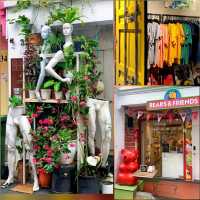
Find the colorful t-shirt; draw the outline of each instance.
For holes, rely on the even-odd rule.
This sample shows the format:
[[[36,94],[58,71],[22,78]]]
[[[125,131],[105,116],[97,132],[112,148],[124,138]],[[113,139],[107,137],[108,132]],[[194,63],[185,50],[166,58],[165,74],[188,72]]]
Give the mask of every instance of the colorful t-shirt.
[[[189,25],[184,23],[182,26],[183,26],[183,28],[185,36],[185,41],[183,45],[182,46],[182,64],[189,64],[190,50],[192,43],[192,34],[191,29]]]

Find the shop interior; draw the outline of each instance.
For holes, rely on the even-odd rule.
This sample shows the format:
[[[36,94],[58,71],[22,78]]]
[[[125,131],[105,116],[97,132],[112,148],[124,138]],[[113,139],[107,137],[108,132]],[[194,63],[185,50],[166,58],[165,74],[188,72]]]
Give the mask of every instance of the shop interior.
[[[192,131],[192,116],[195,117],[197,110],[173,110],[154,112],[149,112],[142,108],[127,107],[125,113],[125,127],[126,129],[125,134],[128,134],[132,133],[132,143],[130,146],[128,141],[125,139],[125,145],[126,147],[139,149],[140,153],[140,164],[150,166],[154,165],[157,171],[157,176],[168,179],[193,180],[192,173],[196,173],[194,168],[195,168],[194,160],[192,152],[192,148],[195,148],[193,143],[192,137],[196,137],[197,132]],[[183,111],[188,116],[182,116]]]
[[[198,0],[192,1],[187,5],[181,4],[181,1],[176,3],[172,4],[173,1],[152,1],[148,1],[147,12],[146,21],[147,19],[147,37],[146,35],[147,50],[146,55],[148,56],[147,60],[146,77],[147,83],[150,85],[200,85],[200,60],[199,56],[200,50],[200,43],[199,39],[200,33],[200,19],[198,11],[199,9],[199,4]]]

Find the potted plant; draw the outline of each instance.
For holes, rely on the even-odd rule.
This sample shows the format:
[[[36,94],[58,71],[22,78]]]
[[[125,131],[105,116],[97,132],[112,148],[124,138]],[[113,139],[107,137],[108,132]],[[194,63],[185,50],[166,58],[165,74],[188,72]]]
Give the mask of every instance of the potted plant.
[[[78,192],[81,193],[91,194],[92,193],[99,193],[100,191],[100,187],[99,180],[97,176],[98,170],[100,166],[101,162],[101,158],[97,156],[88,156],[86,155],[84,162],[81,166],[79,173],[78,180]]]
[[[25,84],[27,85],[25,86],[26,90],[28,90],[30,100],[31,99],[35,99],[36,98],[35,91],[35,87],[36,87],[35,83],[30,82]]]
[[[39,120],[39,122],[40,126],[32,133],[33,137],[33,148],[35,152],[34,157],[34,164],[35,162],[37,168],[38,174],[39,183],[42,188],[49,188],[51,184],[51,181],[52,173],[55,169],[59,167],[58,163],[59,163],[60,154],[59,152],[54,150],[51,146],[51,139],[55,133],[55,128],[53,127],[54,121],[50,118],[48,119]]]
[[[51,89],[52,89],[54,84],[54,80],[50,80],[46,81],[43,85],[43,86],[41,90],[41,97],[43,100],[47,100],[51,99]]]
[[[48,24],[52,26],[51,27],[63,25],[61,24],[66,23],[73,23],[75,21],[81,21],[81,16],[78,8],[70,7],[66,8],[60,8],[53,10],[50,14],[50,16],[48,20]]]
[[[9,100],[10,106],[14,115],[23,115],[25,112],[25,106],[24,108],[23,103],[21,97],[15,96],[16,95],[12,96],[9,98]]]
[[[60,129],[57,134],[57,140],[52,141],[52,147],[55,148],[59,146],[59,149],[61,153],[60,160],[60,164],[72,164],[74,161],[75,156],[77,149],[77,144],[76,140],[73,140],[73,136],[76,131],[66,128],[64,129]]]
[[[11,24],[14,23],[18,24],[21,28],[20,31],[20,35],[24,35],[26,40],[27,40],[28,36],[31,34],[32,30],[32,24],[30,23],[30,19],[24,15],[19,15],[17,19],[13,19],[9,20],[10,25]]]

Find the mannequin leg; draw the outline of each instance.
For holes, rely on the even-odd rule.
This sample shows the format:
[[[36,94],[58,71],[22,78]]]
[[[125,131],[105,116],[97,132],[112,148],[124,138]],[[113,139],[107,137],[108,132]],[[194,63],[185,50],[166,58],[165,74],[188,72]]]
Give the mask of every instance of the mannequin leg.
[[[93,102],[90,102],[89,107],[89,116],[88,131],[88,143],[90,151],[90,152],[94,157],[95,153],[95,144],[94,142],[96,130],[96,113],[95,106],[91,103]]]
[[[45,76],[45,69],[46,59],[43,59],[40,63],[40,69],[41,67],[40,73],[37,84],[35,91],[37,99],[40,101],[41,101],[41,99],[40,92],[39,92],[44,80]]]
[[[25,144],[26,148],[26,149],[29,153],[29,158],[32,169],[33,175],[34,180],[33,191],[37,191],[39,190],[39,186],[37,174],[36,167],[34,163],[33,162],[33,158],[34,158],[33,154],[32,141],[32,137],[30,133],[31,127],[29,122],[26,116],[21,116],[19,117],[18,118],[18,124],[20,128],[20,132],[21,132],[23,136],[23,140]]]
[[[105,166],[107,161],[110,150],[111,134],[112,134],[111,130],[112,130],[111,118],[109,108],[109,102],[104,102],[104,104],[99,111],[98,115],[98,119],[100,127],[102,140],[101,146],[102,160],[102,166]]]
[[[8,177],[6,181],[3,185],[8,185],[14,182],[14,177],[15,167],[16,157],[15,152],[16,154],[16,141],[17,131],[17,127],[13,124],[14,125],[7,124],[6,127],[6,141],[8,148],[8,165],[9,173]]]

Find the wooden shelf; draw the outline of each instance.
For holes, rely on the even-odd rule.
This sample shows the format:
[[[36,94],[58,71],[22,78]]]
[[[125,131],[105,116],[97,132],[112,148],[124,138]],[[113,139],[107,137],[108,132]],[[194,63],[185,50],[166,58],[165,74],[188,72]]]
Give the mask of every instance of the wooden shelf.
[[[139,170],[138,170],[134,173],[132,174],[136,177],[141,178],[154,178],[156,175],[158,171],[157,168],[155,171],[151,173],[149,172],[142,172]]]
[[[23,100],[25,101],[23,102],[28,103],[51,103],[60,104],[58,103],[62,104],[66,104],[68,102],[65,100],[58,100],[54,99],[44,100],[40,101],[36,99],[31,99],[27,98]]]

